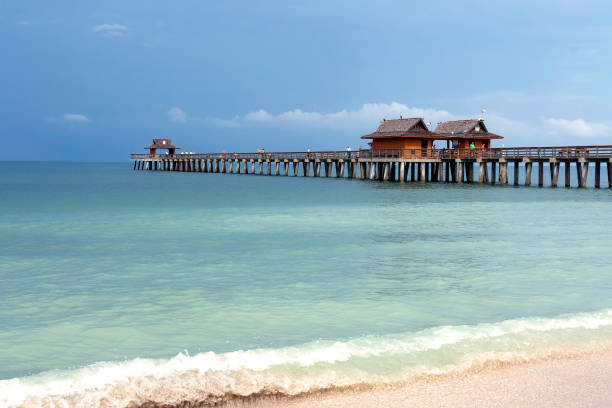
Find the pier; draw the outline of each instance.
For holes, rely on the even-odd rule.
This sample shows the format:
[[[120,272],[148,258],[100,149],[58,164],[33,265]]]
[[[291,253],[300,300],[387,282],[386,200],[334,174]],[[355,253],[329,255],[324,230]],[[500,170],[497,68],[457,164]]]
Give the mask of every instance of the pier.
[[[549,184],[553,187],[571,187],[571,171],[575,172],[578,187],[585,188],[590,167],[594,167],[594,188],[612,187],[612,145],[594,146],[476,148],[451,148],[439,149],[431,148],[373,149],[353,151],[281,152],[247,153],[157,154],[154,150],[148,154],[131,154],[134,170],[237,174],[297,177],[328,177],[395,182],[485,183],[507,185],[544,186],[544,168],[548,167]],[[174,147],[169,139],[156,139],[170,141],[158,148]],[[602,169],[607,176],[602,180]]]

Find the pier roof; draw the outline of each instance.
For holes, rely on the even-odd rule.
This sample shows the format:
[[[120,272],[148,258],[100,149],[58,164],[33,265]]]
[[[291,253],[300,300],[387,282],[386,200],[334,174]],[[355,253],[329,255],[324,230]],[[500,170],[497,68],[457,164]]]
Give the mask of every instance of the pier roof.
[[[145,147],[145,149],[180,149],[180,147],[172,145],[172,139],[166,138],[154,138],[153,140],[153,144]]]
[[[387,120],[383,120],[380,124],[375,132],[363,136],[360,138],[365,139],[391,138],[404,137],[432,138],[435,136],[427,127],[422,118],[399,118],[401,119]]]
[[[502,136],[489,132],[484,123],[484,120],[480,119],[469,119],[467,120],[461,120],[442,122],[439,123],[434,131],[437,134],[449,138],[468,138],[472,139],[476,138],[497,139],[503,139]]]

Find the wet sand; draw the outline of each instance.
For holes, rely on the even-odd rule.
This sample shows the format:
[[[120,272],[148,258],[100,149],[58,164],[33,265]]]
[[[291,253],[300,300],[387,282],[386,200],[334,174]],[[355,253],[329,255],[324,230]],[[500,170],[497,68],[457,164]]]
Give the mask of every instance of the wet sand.
[[[417,381],[409,385],[383,390],[326,393],[283,401],[262,401],[253,405],[262,408],[312,408],[316,407],[337,408],[359,407],[364,408],[393,407],[510,407],[515,408],[530,407],[612,407],[612,353],[606,352],[578,357],[555,359],[531,363],[500,367],[490,367],[457,376],[433,378]]]

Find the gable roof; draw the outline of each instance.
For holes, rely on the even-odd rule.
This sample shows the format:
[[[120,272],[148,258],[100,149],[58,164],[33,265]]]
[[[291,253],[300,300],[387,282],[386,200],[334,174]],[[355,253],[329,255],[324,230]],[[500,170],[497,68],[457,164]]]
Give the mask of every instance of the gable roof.
[[[404,119],[384,120],[380,123],[376,131],[370,134],[362,136],[362,139],[369,139],[391,137],[414,136],[426,136],[431,134],[422,118],[408,118]]]
[[[145,149],[180,149],[180,147],[172,145],[172,139],[166,138],[154,138],[153,140],[153,144],[149,146],[146,146]]]
[[[446,136],[452,136],[456,138],[467,137],[465,138],[475,138],[473,137],[484,138],[500,139],[504,137],[489,132],[482,119],[469,119],[467,120],[461,120],[442,122],[439,123],[434,131],[434,133]]]

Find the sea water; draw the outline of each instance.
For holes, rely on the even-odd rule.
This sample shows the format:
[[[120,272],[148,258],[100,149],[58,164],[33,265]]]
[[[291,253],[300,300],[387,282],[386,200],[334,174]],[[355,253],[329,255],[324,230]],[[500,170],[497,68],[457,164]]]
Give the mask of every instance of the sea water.
[[[62,406],[123,405],[153,401],[163,403],[276,393],[290,395],[337,387],[405,381],[419,375],[442,373],[497,359],[525,358],[553,351],[612,342],[612,239],[612,190],[574,189],[431,183],[391,183],[329,178],[134,171],[129,164],[0,163],[0,406],[37,406],[54,403]]]

